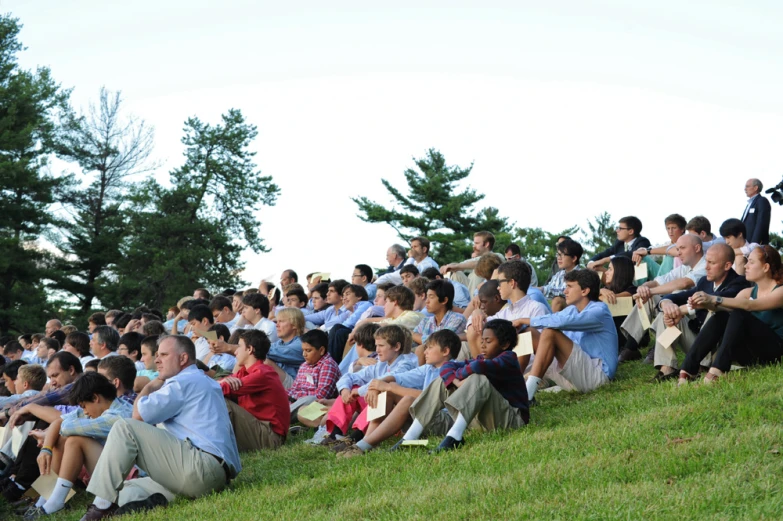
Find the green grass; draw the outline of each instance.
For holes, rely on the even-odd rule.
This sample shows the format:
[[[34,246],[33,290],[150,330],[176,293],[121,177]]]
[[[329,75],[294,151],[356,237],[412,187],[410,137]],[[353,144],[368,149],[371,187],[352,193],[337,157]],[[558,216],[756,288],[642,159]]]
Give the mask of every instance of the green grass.
[[[675,381],[659,385],[648,383],[654,370],[636,361],[622,366],[614,383],[588,395],[538,393],[539,406],[532,410],[530,426],[519,431],[495,433],[470,432],[465,448],[433,457],[420,447],[393,455],[382,450],[349,460],[336,459],[327,449],[303,445],[300,438],[290,440],[280,451],[243,457],[244,471],[227,491],[193,501],[179,500],[168,508],[130,518],[139,520],[256,519],[294,520],[315,519],[403,519],[410,520],[471,519],[781,519],[783,515],[783,392],[780,366],[734,372],[714,386],[695,384],[677,389]],[[78,520],[89,502],[84,494],[54,520]]]

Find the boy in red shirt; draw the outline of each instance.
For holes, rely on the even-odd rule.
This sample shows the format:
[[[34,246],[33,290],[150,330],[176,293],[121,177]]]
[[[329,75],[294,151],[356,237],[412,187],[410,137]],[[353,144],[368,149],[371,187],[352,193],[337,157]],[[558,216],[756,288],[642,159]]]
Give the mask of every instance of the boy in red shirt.
[[[263,364],[270,347],[270,341],[266,334],[259,330],[247,330],[242,333],[235,353],[237,370],[234,374],[221,380],[220,384],[227,403],[230,420],[235,433],[238,449],[244,451],[278,448],[283,444],[290,424],[289,400],[281,381],[274,369]]]

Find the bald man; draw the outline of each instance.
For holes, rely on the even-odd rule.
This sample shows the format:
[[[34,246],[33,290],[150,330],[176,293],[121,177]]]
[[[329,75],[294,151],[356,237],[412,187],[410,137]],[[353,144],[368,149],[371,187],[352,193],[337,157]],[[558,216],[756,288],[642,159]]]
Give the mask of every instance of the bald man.
[[[658,306],[661,296],[675,293],[693,288],[706,274],[706,261],[702,249],[702,241],[698,235],[688,234],[680,237],[677,242],[678,256],[682,262],[681,266],[638,287],[635,297],[637,304],[621,326],[621,330],[627,339],[625,347],[619,357],[620,363],[641,358],[639,351],[639,343],[646,332],[641,319],[641,307],[643,306],[651,322],[656,316],[659,310]],[[652,364],[655,351],[651,349],[645,362]]]
[[[743,289],[749,287],[749,283],[734,271],[732,266],[735,260],[735,251],[725,243],[718,243],[709,248],[705,256],[706,275],[693,287],[688,290],[663,296],[658,305],[660,312],[652,325],[658,339],[667,327],[677,327],[681,334],[670,347],[665,347],[657,341],[654,348],[654,364],[659,370],[652,381],[662,381],[678,377],[678,364],[675,349],[677,345],[687,354],[700,330],[707,318],[708,313],[705,309],[694,310],[688,306],[688,299],[694,294],[699,291],[725,298],[733,298]],[[710,365],[708,359],[702,362],[705,367]]]
[[[62,323],[56,319],[52,319],[47,322],[45,326],[45,336],[50,337],[56,331],[62,329]]]
[[[771,210],[769,201],[761,195],[763,188],[761,181],[757,179],[749,179],[745,185],[745,193],[748,198],[748,202],[742,216],[741,220],[745,225],[747,233],[745,238],[748,242],[762,244],[769,244],[769,236],[770,214]]]

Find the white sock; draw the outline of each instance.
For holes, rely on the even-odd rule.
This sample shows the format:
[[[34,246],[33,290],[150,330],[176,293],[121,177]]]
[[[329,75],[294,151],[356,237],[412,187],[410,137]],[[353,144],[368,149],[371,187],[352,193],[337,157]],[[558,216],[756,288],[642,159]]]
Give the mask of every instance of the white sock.
[[[530,374],[527,379],[526,384],[527,392],[529,401],[533,399],[540,383],[541,379]]]
[[[459,413],[457,418],[454,423],[454,424],[448,432],[447,435],[458,441],[462,440],[464,431],[467,429],[468,425],[467,421],[461,413]]]
[[[356,443],[356,446],[364,452],[367,452],[373,449],[373,446],[365,441],[364,440],[360,440],[360,441]]]
[[[93,505],[102,510],[105,510],[111,507],[112,503],[111,501],[96,496]]]
[[[73,487],[73,483],[62,478],[58,478],[53,490],[48,501],[43,506],[44,510],[49,514],[53,513],[64,508],[67,495]]]
[[[420,423],[418,419],[414,419],[412,424],[403,437],[404,440],[415,440],[419,439],[422,434],[424,430],[424,426]]]
[[[35,504],[35,507],[43,507],[47,500],[42,496],[41,495]]]

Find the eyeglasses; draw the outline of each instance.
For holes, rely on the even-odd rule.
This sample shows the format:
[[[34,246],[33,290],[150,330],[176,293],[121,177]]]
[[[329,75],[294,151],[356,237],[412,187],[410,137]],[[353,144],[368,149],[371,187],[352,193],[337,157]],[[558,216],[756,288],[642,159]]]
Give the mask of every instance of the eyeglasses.
[[[630,230],[630,228],[623,227],[619,226],[618,225],[615,229],[616,231],[625,230]]]
[[[497,281],[499,285],[505,282],[509,282],[513,279],[497,279]]]

